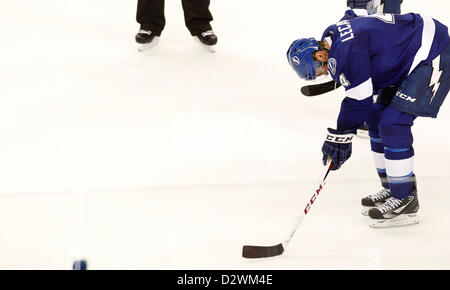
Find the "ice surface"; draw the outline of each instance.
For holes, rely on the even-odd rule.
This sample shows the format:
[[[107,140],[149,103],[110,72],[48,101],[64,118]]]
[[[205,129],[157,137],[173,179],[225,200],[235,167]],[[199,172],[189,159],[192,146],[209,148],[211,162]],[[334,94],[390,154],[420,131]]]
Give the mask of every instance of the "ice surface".
[[[0,11],[0,133],[0,269],[70,269],[79,250],[88,260],[90,269],[450,269],[450,238],[449,205],[450,169],[449,104],[445,103],[437,120],[418,119],[414,127],[416,158],[415,172],[418,178],[421,222],[418,226],[375,230],[368,227],[367,218],[360,214],[360,197],[379,190],[367,139],[355,139],[353,158],[339,171],[331,173],[327,184],[311,212],[303,222],[284,255],[273,259],[245,260],[240,257],[242,244],[273,245],[283,240],[320,179],[322,171],[320,151],[326,128],[335,124],[343,89],[315,98],[304,98],[298,91],[303,84],[287,64],[284,52],[295,38],[321,35],[322,29],[340,18],[345,9],[345,1],[327,0],[319,13],[316,5],[294,0],[273,1],[251,0],[212,1],[213,27],[219,38],[216,54],[211,54],[198,46],[186,30],[180,1],[166,1],[167,24],[158,46],[143,53],[138,52],[133,38],[139,27],[135,21],[135,1],[42,0],[38,1],[8,1]],[[449,1],[437,0],[430,2],[407,0],[402,7],[404,12],[419,11],[449,25]],[[80,215],[79,192],[87,192],[86,220],[81,244],[79,235]]]

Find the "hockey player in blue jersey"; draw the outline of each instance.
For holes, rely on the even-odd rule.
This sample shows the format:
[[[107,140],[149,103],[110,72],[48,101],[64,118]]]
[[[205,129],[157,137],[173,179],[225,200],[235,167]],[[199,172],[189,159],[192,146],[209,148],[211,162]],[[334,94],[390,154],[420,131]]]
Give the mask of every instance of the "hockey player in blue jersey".
[[[384,14],[382,13],[401,14],[401,5],[404,0],[347,0],[347,7],[352,8],[354,13],[357,14],[367,15],[372,14]],[[361,137],[368,137],[368,129],[365,121],[362,126],[357,130],[357,135]],[[378,195],[372,195],[367,198],[378,198]],[[338,83],[334,86],[336,87],[341,84]],[[365,10],[367,11],[357,11],[361,9]]]
[[[362,205],[371,208],[365,212],[370,218],[369,226],[382,227],[419,223],[417,214],[419,207],[416,179],[413,169],[414,149],[411,129],[417,116],[436,118],[450,87],[450,40],[447,27],[435,19],[412,13],[403,15],[385,14],[358,17],[349,10],[344,19],[326,29],[320,42],[311,37],[294,41],[287,52],[288,62],[302,79],[313,80],[319,75],[330,74],[334,81],[338,82],[346,89],[346,96],[342,102],[336,129],[329,128],[322,149],[324,164],[329,157],[333,160],[333,170],[339,169],[344,162],[350,158],[352,147],[351,142],[357,128],[366,120],[371,138],[371,147],[383,189],[380,193],[362,199]]]

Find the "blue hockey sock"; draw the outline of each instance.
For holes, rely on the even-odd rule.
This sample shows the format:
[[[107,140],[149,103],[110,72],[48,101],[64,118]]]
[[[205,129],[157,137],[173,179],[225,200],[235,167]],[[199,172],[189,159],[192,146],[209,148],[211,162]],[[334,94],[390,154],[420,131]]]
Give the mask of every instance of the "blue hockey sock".
[[[416,180],[415,176],[413,172],[411,172],[411,173],[405,176],[399,177],[392,177],[388,176],[390,191],[391,196],[398,199],[404,199],[406,198],[412,193],[416,190]]]
[[[413,192],[415,180],[413,170],[414,151],[412,147],[406,148],[396,148],[396,149],[385,147],[385,159],[386,167],[387,179],[389,183],[390,192],[392,196],[398,199],[403,199],[409,196]]]
[[[389,185],[386,172],[386,167],[385,163],[384,150],[383,144],[381,142],[381,138],[377,138],[371,137],[371,148],[375,164],[380,181],[384,189],[389,189]],[[371,133],[372,137],[374,134],[372,131]]]
[[[412,192],[414,183],[413,172],[414,150],[412,146],[413,142],[413,138],[411,128],[416,117],[412,115],[399,111],[389,106],[381,114],[379,125],[379,131],[384,147],[384,152],[386,171],[391,195],[399,200],[405,198]]]

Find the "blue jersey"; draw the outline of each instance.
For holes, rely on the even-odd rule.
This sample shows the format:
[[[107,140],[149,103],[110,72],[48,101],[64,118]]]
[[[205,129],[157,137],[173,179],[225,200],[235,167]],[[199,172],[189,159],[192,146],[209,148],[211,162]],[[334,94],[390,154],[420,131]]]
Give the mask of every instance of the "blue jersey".
[[[364,122],[365,111],[372,102],[373,93],[389,86],[398,86],[416,67],[425,62],[431,61],[444,51],[449,43],[448,28],[441,23],[431,18],[412,13],[403,15],[385,14],[379,14],[361,17],[357,17],[353,12],[347,12],[345,17],[338,23],[327,28],[323,37],[331,45],[329,53],[328,66],[332,78],[346,88],[346,94],[338,121],[338,129],[355,129]]]

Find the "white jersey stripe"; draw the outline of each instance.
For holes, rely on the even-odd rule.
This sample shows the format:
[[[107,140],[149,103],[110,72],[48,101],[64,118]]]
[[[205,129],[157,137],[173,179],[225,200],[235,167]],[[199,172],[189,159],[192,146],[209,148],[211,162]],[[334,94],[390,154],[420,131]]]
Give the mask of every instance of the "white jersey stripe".
[[[351,89],[347,90],[346,89],[346,93],[347,97],[358,100],[363,100],[373,95],[373,87],[372,80],[370,77],[368,80],[361,84]]]
[[[434,20],[430,17],[419,15],[422,17],[424,24],[423,23],[422,37],[422,41],[421,46],[417,52],[414,58],[413,62],[411,66],[408,74],[410,74],[416,67],[419,63],[427,58],[430,52],[434,38],[435,34],[436,28]]]

